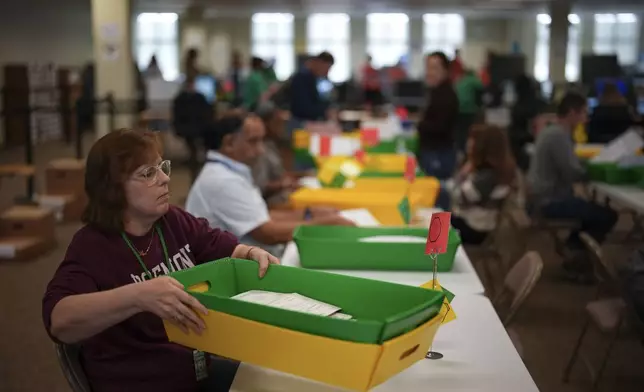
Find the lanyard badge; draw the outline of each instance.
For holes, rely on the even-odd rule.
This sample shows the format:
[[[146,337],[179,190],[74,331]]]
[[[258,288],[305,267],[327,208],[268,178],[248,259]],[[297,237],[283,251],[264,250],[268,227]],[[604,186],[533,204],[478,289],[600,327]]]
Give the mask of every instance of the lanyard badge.
[[[208,371],[206,361],[205,353],[198,350],[194,350],[193,353],[194,367],[195,369],[196,381],[201,381],[208,378]]]

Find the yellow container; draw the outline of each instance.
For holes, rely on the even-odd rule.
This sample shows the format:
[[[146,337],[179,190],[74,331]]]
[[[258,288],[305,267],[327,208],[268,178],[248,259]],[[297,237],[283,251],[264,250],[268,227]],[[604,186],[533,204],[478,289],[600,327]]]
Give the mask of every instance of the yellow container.
[[[295,130],[293,133],[292,144],[293,142],[293,148],[298,149],[308,149],[310,144],[310,134],[308,131],[304,130]]]
[[[401,173],[405,171],[407,155],[403,154],[365,154],[365,158],[364,167],[365,171],[376,171],[390,173]],[[335,164],[339,164],[339,162],[348,158],[339,156],[334,156],[330,157],[315,157],[318,168],[329,162],[333,162]]]
[[[203,318],[208,328],[200,336],[191,332],[187,334],[172,324],[164,321],[166,332],[170,341],[206,352],[318,381],[328,384],[357,391],[366,391],[378,385],[424,358],[441,323],[440,315],[411,331],[388,341],[381,345],[356,343],[318,336],[281,328],[245,319],[219,312],[211,311]]]
[[[406,194],[404,190],[385,192],[374,192],[351,188],[347,189],[334,188],[314,189],[308,189],[304,188],[296,191],[290,195],[290,202],[292,207],[300,209],[315,206],[322,206],[333,207],[339,209],[347,209],[366,208],[382,225],[404,225],[398,206]],[[409,197],[410,209],[413,217],[415,208],[423,204],[423,195],[416,193],[411,193]]]
[[[354,185],[353,189],[357,189],[361,191],[382,192],[405,192],[410,183],[404,178],[358,178],[354,180]],[[410,191],[412,195],[418,195],[418,199],[419,207],[434,207],[438,193],[440,189],[440,182],[434,177],[419,177],[412,183]]]

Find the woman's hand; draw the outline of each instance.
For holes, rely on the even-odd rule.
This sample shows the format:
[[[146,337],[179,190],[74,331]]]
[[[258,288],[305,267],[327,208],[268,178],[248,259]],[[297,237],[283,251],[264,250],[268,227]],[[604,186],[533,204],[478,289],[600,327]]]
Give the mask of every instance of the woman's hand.
[[[321,218],[316,218],[316,223],[324,225],[341,226],[356,226],[355,222],[347,219],[338,214],[331,214],[333,215],[328,215]]]
[[[260,248],[254,247],[250,247],[246,245],[238,245],[234,252],[232,257],[239,258],[256,261],[259,265],[259,276],[261,279],[265,275],[267,270],[271,264],[280,264],[279,259],[268,252]],[[244,252],[242,257],[236,256],[239,252],[239,251]]]
[[[190,329],[199,335],[205,328],[205,324],[196,312],[207,315],[208,311],[200,302],[184,290],[184,286],[175,279],[167,276],[164,276],[140,283],[137,283],[137,302],[142,311],[150,312],[176,325],[186,334]]]
[[[310,210],[313,218],[322,218],[328,216],[335,215],[333,216],[338,215],[338,211],[339,212],[337,208],[327,207],[310,207]]]

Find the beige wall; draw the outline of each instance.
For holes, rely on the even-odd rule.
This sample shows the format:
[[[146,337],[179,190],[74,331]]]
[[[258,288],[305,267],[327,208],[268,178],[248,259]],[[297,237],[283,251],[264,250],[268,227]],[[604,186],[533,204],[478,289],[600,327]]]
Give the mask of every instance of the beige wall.
[[[22,0],[14,2],[3,2],[0,12],[0,64],[16,62],[52,62],[65,65],[81,65],[92,58],[93,52],[91,29],[91,17],[90,2],[86,0],[67,0],[63,1],[43,0]],[[0,72],[0,84],[3,76]]]

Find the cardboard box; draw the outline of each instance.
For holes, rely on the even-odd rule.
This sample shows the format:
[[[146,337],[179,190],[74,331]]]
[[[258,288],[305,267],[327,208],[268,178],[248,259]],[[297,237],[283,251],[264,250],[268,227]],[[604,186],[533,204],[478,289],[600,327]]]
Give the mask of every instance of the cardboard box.
[[[55,219],[53,211],[48,209],[34,206],[13,206],[0,215],[0,236],[7,237],[35,237],[39,239],[51,241],[55,240]]]
[[[79,195],[48,195],[50,194],[39,195],[36,199],[40,207],[52,210],[55,216],[56,222],[74,222],[80,220],[87,204],[87,196],[83,193]]]
[[[46,179],[46,193],[50,195],[80,195],[84,193],[85,162],[81,160],[71,159],[58,159],[50,162],[47,167],[45,175]]]
[[[38,257],[54,248],[55,244],[55,240],[47,240],[36,237],[0,237],[0,260],[24,261]]]
[[[356,343],[328,338],[277,327],[245,319],[219,312],[211,311],[203,318],[208,327],[200,336],[193,333],[186,334],[171,323],[164,322],[165,327],[169,340],[193,348],[225,357],[284,372],[356,391],[366,391],[380,384],[424,358],[440,325],[442,316],[437,316],[414,330],[388,341],[381,345]]]

